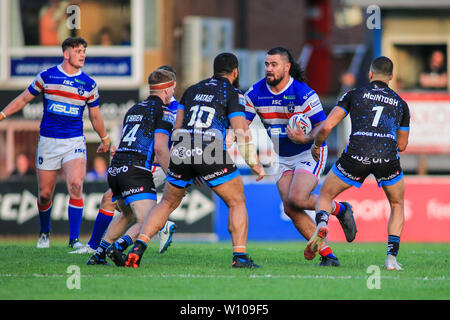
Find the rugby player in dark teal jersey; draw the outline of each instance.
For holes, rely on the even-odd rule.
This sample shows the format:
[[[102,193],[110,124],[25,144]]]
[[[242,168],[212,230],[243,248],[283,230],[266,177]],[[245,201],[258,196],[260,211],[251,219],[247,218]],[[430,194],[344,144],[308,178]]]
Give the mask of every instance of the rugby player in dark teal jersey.
[[[321,188],[319,197],[316,204],[316,221],[317,227],[313,238],[309,241],[305,250],[315,252],[328,233],[327,223],[332,201],[341,193],[352,186],[359,188],[369,174],[373,174],[378,182],[378,186],[383,188],[391,207],[391,213],[388,224],[388,245],[385,267],[390,270],[400,270],[401,268],[396,259],[399,249],[401,235],[404,223],[404,181],[398,153],[405,150],[408,142],[410,115],[407,103],[403,100],[388,86],[393,77],[393,63],[388,57],[377,57],[372,63],[369,74],[370,84],[363,87],[351,90],[342,97],[326,119],[324,125],[315,138],[311,151],[314,158],[318,159],[318,149],[327,138],[333,128],[349,113],[351,119],[352,129],[348,146],[330,171]]]
[[[156,70],[149,75],[150,95],[147,99],[136,104],[127,111],[123,121],[122,137],[108,170],[108,184],[112,192],[112,201],[116,201],[122,210],[119,216],[111,222],[104,237],[96,251],[87,264],[103,264],[105,254],[114,261],[117,266],[124,266],[125,263],[122,252],[135,241],[138,235],[147,213],[157,203],[156,191],[152,171],[153,162],[157,158],[163,170],[167,172],[170,156],[168,147],[169,137],[175,120],[171,111],[166,107],[174,93],[175,82],[173,73],[163,70]],[[130,224],[133,225],[127,229]]]
[[[225,131],[230,124],[235,131],[240,152],[247,164],[258,176],[257,181],[263,178],[265,173],[256,153],[255,145],[250,142],[251,134],[245,119],[244,106],[241,102],[240,94],[233,85],[238,79],[239,74],[237,57],[230,53],[221,53],[214,59],[214,76],[199,82],[186,90],[180,102],[184,107],[180,114],[184,115],[180,129],[174,131],[174,135],[179,135],[180,140],[174,139],[174,145],[169,166],[166,187],[161,201],[149,213],[134,246],[129,252],[126,266],[135,268],[139,267],[144,253],[150,240],[162,226],[172,211],[177,208],[185,194],[186,188],[198,178],[202,178],[213,191],[221,197],[229,208],[229,229],[231,234],[233,249],[233,259],[232,266],[242,268],[254,268],[259,266],[250,259],[246,252],[246,247],[248,228],[248,218],[242,181],[236,166],[231,159],[225,147]]]

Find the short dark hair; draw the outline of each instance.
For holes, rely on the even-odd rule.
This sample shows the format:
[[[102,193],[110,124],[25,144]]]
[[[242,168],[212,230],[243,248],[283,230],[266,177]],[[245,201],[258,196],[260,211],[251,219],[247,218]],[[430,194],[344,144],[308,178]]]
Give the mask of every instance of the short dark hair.
[[[293,77],[295,79],[301,82],[305,82],[306,78],[304,70],[301,68],[300,64],[295,61],[290,51],[287,49],[283,47],[275,47],[267,51],[268,56],[269,55],[278,55],[286,57],[289,63],[291,63],[291,66],[289,71],[289,75]]]
[[[238,68],[239,64],[237,57],[233,54],[228,52],[224,52],[219,54],[215,57],[213,65],[214,75],[218,76],[222,76],[228,74],[230,74],[234,69]]]
[[[68,47],[74,48],[80,46],[78,45],[83,45],[86,49],[87,47],[87,43],[83,38],[79,37],[70,37],[66,39],[65,39],[62,44],[62,51],[65,52]]]
[[[393,71],[393,62],[388,58],[384,56],[381,56],[374,59],[371,64],[370,70],[375,74],[383,75],[388,76],[392,75]]]

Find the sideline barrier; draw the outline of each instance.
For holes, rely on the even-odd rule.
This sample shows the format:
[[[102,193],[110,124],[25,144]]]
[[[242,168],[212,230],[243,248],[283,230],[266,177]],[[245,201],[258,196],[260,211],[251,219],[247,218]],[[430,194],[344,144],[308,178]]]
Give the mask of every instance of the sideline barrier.
[[[37,206],[37,184],[33,178],[28,181],[17,182],[7,181],[0,182],[0,235],[37,235],[39,231],[39,220]],[[190,191],[183,199],[179,207],[172,214],[170,219],[177,223],[178,231],[191,235],[194,239],[196,235],[208,238],[209,235],[213,235],[213,217],[215,208],[211,190],[206,187],[197,188],[193,186]],[[80,232],[81,235],[91,235],[103,194],[108,189],[107,182],[84,182],[84,209]],[[69,234],[69,227],[67,209],[69,198],[66,187],[64,182],[58,182],[56,186],[51,217],[51,234]],[[160,192],[157,199],[161,198]]]
[[[405,177],[405,222],[401,242],[450,242],[450,177]],[[305,240],[294,227],[289,219],[282,211],[282,206],[276,185],[270,184],[249,183],[245,185],[245,192],[249,214],[249,227],[248,240],[265,240],[269,241],[280,240]],[[368,177],[360,189],[351,188],[343,192],[336,200],[347,201],[352,204],[358,231],[354,242],[387,242],[387,226],[390,213],[390,207],[382,189],[377,186],[375,179]],[[231,240],[227,230],[228,210],[222,200],[216,198],[216,205],[215,230],[220,240]],[[346,242],[345,237],[338,221],[335,217],[330,217],[329,222],[330,231],[327,239],[332,242]]]
[[[401,238],[401,242],[450,242],[450,177],[405,177],[405,220],[403,232]],[[360,189],[351,188],[342,193],[337,199],[341,201],[348,201],[352,204],[358,231],[354,242],[368,242],[387,241],[387,226],[390,213],[390,207],[382,188],[378,188],[374,179],[366,180]],[[330,219],[329,241],[346,241],[337,219]]]
[[[401,238],[402,242],[450,242],[450,177],[405,177],[406,190],[405,195],[405,227]],[[178,224],[177,232],[178,236],[188,235],[195,239],[195,235],[211,240],[230,240],[228,229],[228,209],[221,199],[214,195],[209,188],[204,186],[200,188],[191,187],[180,206],[169,218]],[[249,215],[249,228],[248,239],[262,241],[291,240],[300,241],[304,240],[284,213],[276,185],[269,180],[263,183],[246,183],[244,187]],[[0,182],[0,235],[36,235],[39,231],[39,222],[36,201],[37,183],[33,180],[28,182],[14,182],[6,181]],[[390,212],[390,207],[382,189],[377,187],[375,180],[369,177],[360,189],[350,188],[337,198],[341,201],[348,201],[353,205],[358,231],[355,242],[385,242],[387,238],[387,225]],[[81,228],[81,234],[90,234],[95,220],[103,193],[107,187],[105,182],[85,182],[84,187],[84,202],[85,206]],[[51,225],[53,234],[68,234],[69,228],[67,217],[68,198],[65,183],[58,183],[56,187],[52,215]],[[330,230],[328,240],[337,242],[346,240],[336,217],[331,217],[329,222]]]
[[[276,241],[279,240],[305,240],[296,230],[288,216],[284,214],[283,208],[276,184],[272,183],[256,183],[249,183],[244,185],[244,191],[246,199],[249,221],[248,240]],[[228,232],[228,208],[221,199],[215,196],[216,200],[215,231],[219,240],[230,240],[231,238]]]
[[[450,154],[450,126],[447,125],[450,118],[450,93],[446,92],[400,92],[399,94],[408,104],[411,118],[409,142],[405,153],[414,154]]]

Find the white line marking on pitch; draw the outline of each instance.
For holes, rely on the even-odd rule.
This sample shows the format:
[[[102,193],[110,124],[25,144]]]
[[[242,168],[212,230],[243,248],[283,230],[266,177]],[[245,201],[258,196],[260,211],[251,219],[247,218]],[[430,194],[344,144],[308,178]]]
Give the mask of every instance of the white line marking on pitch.
[[[189,278],[228,279],[240,278],[238,275],[215,275],[193,274],[132,274],[134,275],[126,274],[114,274],[92,275],[83,275],[82,273],[81,277],[92,278],[99,277],[127,277],[132,276],[133,278],[137,277],[146,278]],[[249,278],[262,279],[315,279],[338,280],[344,280],[353,279],[358,280],[367,279],[367,276],[341,276],[319,275],[275,275],[268,274],[264,275],[249,275]],[[0,277],[8,278],[23,277],[30,277],[53,278],[66,277],[66,274],[40,274],[35,273],[31,274],[0,274]],[[427,277],[415,277],[414,280],[423,281],[449,281],[450,279],[444,276],[431,278]],[[400,276],[381,276],[381,279],[400,280],[405,280],[410,281],[410,278],[400,278]]]

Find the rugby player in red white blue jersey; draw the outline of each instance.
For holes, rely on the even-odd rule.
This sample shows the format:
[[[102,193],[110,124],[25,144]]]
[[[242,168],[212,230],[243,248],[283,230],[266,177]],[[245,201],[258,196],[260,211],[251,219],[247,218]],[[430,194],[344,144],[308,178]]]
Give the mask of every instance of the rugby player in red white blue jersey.
[[[277,170],[275,178],[285,212],[291,219],[295,227],[306,240],[310,240],[315,230],[315,223],[304,210],[314,210],[317,197],[312,192],[318,184],[320,176],[326,166],[327,152],[326,142],[320,146],[320,157],[315,161],[309,151],[315,135],[326,117],[319,98],[315,91],[307,85],[300,65],[294,61],[290,52],[281,46],[268,50],[265,62],[265,69],[266,77],[249,88],[245,95],[247,100],[246,109],[246,116],[249,123],[258,114],[272,141],[277,155]],[[348,241],[353,241],[356,232],[351,207],[348,203],[335,203],[333,212],[338,218],[342,225]],[[313,127],[312,131],[306,136],[301,129],[295,131],[287,125],[290,117],[301,112],[309,117]],[[333,253],[330,247],[323,243],[318,253],[322,256],[321,266],[338,266],[339,262]],[[317,252],[305,252],[305,258],[311,260],[315,258]]]
[[[83,39],[78,37],[72,37],[64,40],[62,44],[63,60],[61,64],[40,72],[29,87],[10,103],[0,114],[0,121],[22,109],[39,94],[43,94],[43,115],[40,127],[40,134],[36,156],[36,164],[38,179],[38,199],[37,203],[40,221],[40,233],[37,248],[49,248],[50,218],[52,207],[52,200],[57,177],[60,170],[64,171],[68,192],[70,196],[68,208],[69,227],[70,231],[69,240],[69,247],[78,248],[82,246],[78,238],[79,234],[83,211],[83,183],[86,173],[86,144],[83,132],[83,113],[87,105],[90,120],[94,129],[102,140],[96,152],[108,152],[110,144],[110,139],[105,129],[99,106],[99,96],[96,82],[81,70],[85,62],[87,42]]]

